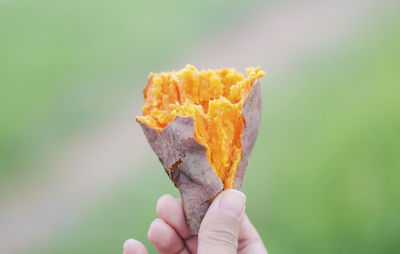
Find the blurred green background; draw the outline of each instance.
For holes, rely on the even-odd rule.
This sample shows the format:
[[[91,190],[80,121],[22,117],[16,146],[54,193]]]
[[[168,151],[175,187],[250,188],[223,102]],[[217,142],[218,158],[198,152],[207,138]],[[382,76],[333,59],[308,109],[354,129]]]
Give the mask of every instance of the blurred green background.
[[[262,127],[248,168],[243,190],[248,197],[247,213],[261,235],[270,253],[399,253],[400,202],[400,5],[394,1],[158,1],[56,1],[0,0],[0,253],[121,253],[124,240],[132,237],[144,242],[151,252],[155,252],[146,238],[147,227],[155,217],[155,203],[164,192],[179,195],[166,176],[134,120],[142,105],[141,91],[146,82],[148,73],[181,68],[190,63],[202,68],[229,66],[244,72],[244,66],[259,65],[268,73],[262,80],[264,105]]]

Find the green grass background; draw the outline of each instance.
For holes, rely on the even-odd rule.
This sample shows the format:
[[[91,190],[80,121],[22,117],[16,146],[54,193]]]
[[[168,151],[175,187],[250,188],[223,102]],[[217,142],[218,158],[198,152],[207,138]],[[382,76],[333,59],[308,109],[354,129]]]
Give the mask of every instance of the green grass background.
[[[264,101],[263,119],[260,134],[248,168],[243,190],[248,196],[247,213],[261,234],[270,253],[399,253],[398,234],[400,230],[400,35],[398,10],[390,10],[334,49],[310,56],[282,76],[267,76],[262,80]],[[197,3],[186,1],[176,1],[172,4],[162,1],[135,2],[127,1],[64,1],[7,1],[0,4],[0,80],[2,87],[0,110],[3,119],[0,129],[1,183],[6,184],[15,178],[27,174],[44,174],[30,167],[46,148],[54,146],[108,117],[117,100],[110,97],[110,93],[140,92],[148,73],[163,68],[186,45],[207,34],[208,30],[229,25],[244,5],[232,5],[225,1],[204,1]],[[122,180],[87,207],[76,220],[67,225],[31,253],[117,253],[122,251],[122,244],[125,239],[133,237],[142,241],[154,252],[146,237],[148,225],[155,217],[155,202],[165,192],[177,194],[154,155],[140,165],[140,172]]]

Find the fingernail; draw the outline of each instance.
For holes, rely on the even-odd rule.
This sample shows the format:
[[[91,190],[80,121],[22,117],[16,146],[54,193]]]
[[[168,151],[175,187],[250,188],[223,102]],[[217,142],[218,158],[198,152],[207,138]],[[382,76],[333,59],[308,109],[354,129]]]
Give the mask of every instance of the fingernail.
[[[220,201],[220,210],[225,213],[229,214],[236,217],[240,217],[244,211],[246,201],[246,197],[242,192],[235,190],[231,189],[233,190],[227,190],[222,193],[223,194]]]

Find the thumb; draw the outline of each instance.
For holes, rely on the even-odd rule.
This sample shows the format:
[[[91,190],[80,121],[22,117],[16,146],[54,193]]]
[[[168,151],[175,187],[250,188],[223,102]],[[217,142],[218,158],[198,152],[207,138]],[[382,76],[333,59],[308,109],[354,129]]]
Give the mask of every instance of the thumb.
[[[242,192],[232,189],[224,191],[217,196],[208,210],[201,224],[198,237],[198,253],[237,253],[238,241],[241,223],[244,216],[246,197]]]

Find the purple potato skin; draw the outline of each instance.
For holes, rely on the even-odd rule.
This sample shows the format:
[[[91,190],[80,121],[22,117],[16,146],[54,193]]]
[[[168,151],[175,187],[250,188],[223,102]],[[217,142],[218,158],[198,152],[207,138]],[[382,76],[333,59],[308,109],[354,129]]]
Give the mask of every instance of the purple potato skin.
[[[139,122],[146,137],[150,145],[158,157],[166,172],[177,188],[178,188],[182,198],[186,219],[192,234],[197,236],[201,222],[208,209],[214,197],[223,190],[223,184],[221,180],[215,173],[211,167],[206,155],[206,148],[197,142],[194,136],[194,119],[190,117],[180,117],[178,116],[160,132],[148,126],[147,124]],[[242,113],[245,121],[245,126],[242,133],[242,157],[235,178],[235,189],[241,189],[245,172],[251,152],[256,140],[261,120],[262,103],[261,94],[261,88],[258,81],[253,86],[251,92],[245,100]]]
[[[261,87],[259,82],[256,82],[253,86],[251,92],[245,100],[243,107],[242,114],[244,118],[245,122],[245,127],[243,128],[241,140],[242,146],[242,155],[235,178],[234,185],[235,183],[235,189],[240,190],[242,186],[245,172],[247,167],[251,152],[255,144],[258,135],[259,129],[261,123],[262,111],[262,104]]]
[[[189,117],[176,117],[174,121],[167,125],[161,133],[159,133],[144,123],[140,123],[145,134],[150,144],[163,166],[166,172],[174,183],[179,189],[182,199],[187,222],[193,235],[197,235],[202,220],[207,210],[211,203],[210,200],[218,194],[223,188],[223,183],[211,168],[206,155],[206,148],[197,142],[194,137],[194,120]]]

